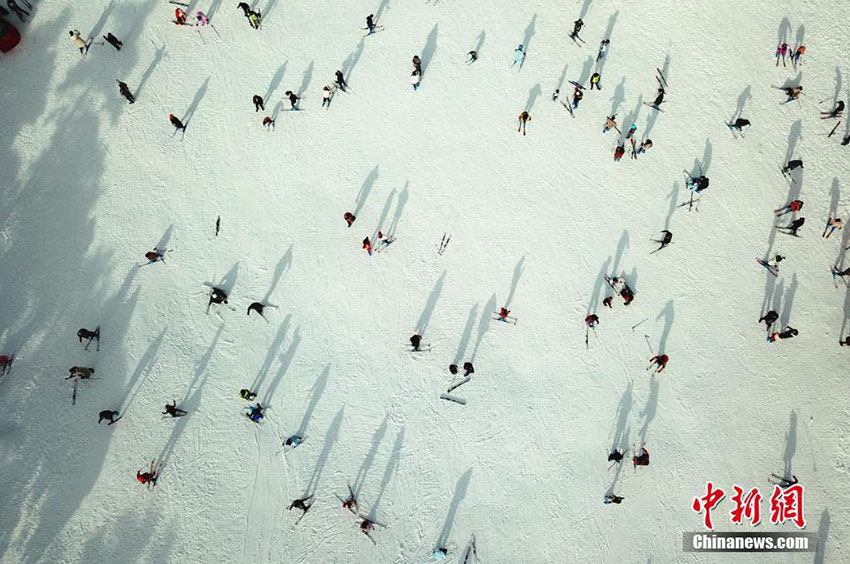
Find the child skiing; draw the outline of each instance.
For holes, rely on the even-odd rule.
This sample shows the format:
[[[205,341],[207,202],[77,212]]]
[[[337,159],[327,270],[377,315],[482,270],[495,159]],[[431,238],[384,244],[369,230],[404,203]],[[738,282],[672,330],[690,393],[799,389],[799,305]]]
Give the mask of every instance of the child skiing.
[[[784,66],[788,66],[786,64],[786,57],[788,53],[789,47],[787,43],[784,42],[777,46],[775,55],[776,61],[776,66],[778,66],[780,58],[781,57]]]
[[[651,139],[646,139],[645,141],[641,143],[640,147],[637,149],[636,153],[639,154],[645,153],[647,149],[651,148],[653,145]]]
[[[409,80],[412,86],[414,91],[417,91],[420,85],[421,81],[421,71],[414,69],[410,76]]]
[[[624,456],[624,452],[618,449],[610,452],[608,455],[607,461],[610,462],[612,461],[616,463],[620,463]]]
[[[531,121],[531,117],[527,111],[523,111],[518,118],[518,127],[517,132],[522,131],[523,136],[527,135],[526,134],[526,126],[527,122]]]
[[[804,55],[806,51],[806,47],[804,45],[800,45],[800,46],[796,48],[791,56],[791,61],[795,68],[800,64],[800,58]]]
[[[605,57],[610,43],[610,39],[605,39],[600,42],[600,44],[596,60],[597,61]]]
[[[179,7],[175,9],[175,23],[180,26],[186,25],[187,16],[186,12]]]
[[[228,304],[228,296],[226,292],[220,288],[212,287],[209,298],[208,307],[208,311],[211,304]]]
[[[619,504],[626,498],[612,494],[606,494],[604,501],[605,504]]]

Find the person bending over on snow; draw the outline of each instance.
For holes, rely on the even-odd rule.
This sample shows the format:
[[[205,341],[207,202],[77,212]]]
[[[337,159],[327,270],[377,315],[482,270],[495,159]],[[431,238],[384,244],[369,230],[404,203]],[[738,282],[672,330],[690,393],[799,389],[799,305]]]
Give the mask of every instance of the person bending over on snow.
[[[182,409],[176,408],[176,400],[173,400],[171,404],[166,404],[164,407],[165,411],[161,415],[169,415],[173,418],[181,417],[187,414],[188,412]]]
[[[249,419],[256,423],[258,423],[264,416],[263,412],[264,408],[258,403],[254,406],[250,407],[248,413],[245,414]]]
[[[69,376],[64,379],[80,378],[80,380],[89,379],[92,377],[95,372],[94,368],[75,366],[69,369]]]
[[[252,101],[255,106],[255,112],[258,112],[260,109],[265,110],[264,105],[264,101],[262,97],[258,95],[254,95],[252,99]]]
[[[759,320],[759,322],[765,322],[766,324],[767,331],[770,331],[771,326],[780,318],[777,312],[773,310],[770,310],[763,316]]]
[[[108,425],[111,425],[117,421],[116,417],[120,414],[118,411],[108,410],[104,410],[99,412],[99,416],[98,425],[104,420],[108,420]]]
[[[241,398],[250,401],[252,400],[258,395],[248,389],[241,389],[239,394]]]
[[[844,340],[839,340],[840,347],[841,346],[850,346],[850,334],[843,339]]]
[[[420,349],[422,336],[418,334],[414,334],[414,335],[410,337],[409,341],[413,348],[413,351],[419,351]]]
[[[778,226],[775,228],[781,231],[781,232],[792,235],[797,236],[797,231],[801,228],[805,221],[805,218],[801,218],[795,219],[790,225],[786,226]]]
[[[614,504],[619,504],[626,498],[613,494],[606,494],[605,498],[604,503],[609,504],[613,503]]]
[[[309,503],[313,496],[307,496],[309,497],[294,500],[287,509],[291,510],[294,508],[306,513],[307,509],[308,511],[312,504],[313,503]]]
[[[648,450],[644,447],[642,447],[642,451],[640,455],[633,456],[633,465],[635,466],[639,465],[644,466],[648,466],[650,461],[649,460],[649,455]]]
[[[669,360],[669,355],[664,354],[653,356],[650,360],[650,362],[655,364],[656,368],[655,373],[660,373],[664,371]]]
[[[463,364],[464,376],[472,375],[475,371],[473,365],[471,362],[466,362]]]
[[[608,462],[613,461],[617,463],[620,463],[623,458],[624,454],[623,452],[618,449],[610,452],[608,456]]]

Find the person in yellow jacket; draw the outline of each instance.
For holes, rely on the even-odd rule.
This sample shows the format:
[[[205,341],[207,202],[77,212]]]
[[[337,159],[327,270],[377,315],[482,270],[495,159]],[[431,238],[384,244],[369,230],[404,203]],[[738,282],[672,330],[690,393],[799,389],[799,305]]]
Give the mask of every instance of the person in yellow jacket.
[[[80,53],[86,55],[91,45],[91,39],[87,40],[83,40],[78,30],[69,31],[69,34],[76,47],[80,50]]]
[[[526,125],[528,121],[531,121],[531,117],[527,111],[523,111],[518,118],[518,127],[517,132],[522,131],[523,135],[526,136]]]

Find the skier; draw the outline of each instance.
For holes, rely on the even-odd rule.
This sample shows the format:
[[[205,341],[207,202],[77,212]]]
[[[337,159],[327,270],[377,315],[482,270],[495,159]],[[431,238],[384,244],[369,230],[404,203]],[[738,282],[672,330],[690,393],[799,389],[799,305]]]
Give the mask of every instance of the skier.
[[[74,378],[78,378],[81,380],[90,379],[95,372],[95,369],[86,367],[75,366],[69,369],[69,376],[65,378],[66,380]]]
[[[597,90],[601,90],[599,83],[601,76],[598,72],[594,72],[596,73],[593,73],[590,79],[590,90],[593,90],[595,85]]]
[[[323,87],[322,96],[323,94],[322,107],[328,106],[326,107],[329,109],[331,101],[334,95],[335,90],[327,85]]]
[[[846,135],[841,142],[842,147],[843,146],[848,146],[846,145],[850,144],[850,135]]]
[[[843,339],[844,340],[839,340],[840,347],[841,346],[850,346],[850,334]]]
[[[829,238],[832,233],[836,230],[841,230],[843,227],[843,223],[842,219],[838,218],[829,218],[825,229],[822,236],[824,238]]]
[[[268,131],[274,130],[275,122],[276,121],[266,115],[263,120],[262,124],[267,130]]]
[[[254,302],[249,305],[247,311],[247,315],[250,316],[251,311],[256,311],[264,320],[263,310],[267,307],[274,309],[278,309],[278,306],[271,305],[267,304],[264,304],[260,302]],[[269,321],[266,319],[267,323]]]
[[[624,454],[621,450],[617,449],[610,452],[607,459],[609,462],[613,461],[619,464],[623,458]]]
[[[162,415],[169,415],[173,418],[181,417],[187,414],[188,412],[182,409],[176,408],[176,400],[173,400],[171,404],[166,404],[164,407],[165,411],[162,412]]]
[[[659,88],[656,97],[652,103],[647,105],[656,109],[660,109],[659,106],[664,102],[664,98],[666,94],[664,88]]]
[[[610,43],[610,39],[603,39],[600,43],[598,54],[596,60],[598,61],[602,58],[604,58],[607,52]]]
[[[143,484],[151,485],[155,486],[158,478],[158,471],[153,470],[153,460],[152,462],[149,471],[145,472],[137,471],[137,481]]]
[[[795,219],[790,225],[786,226],[776,226],[776,230],[777,229],[786,234],[789,234],[794,236],[798,236],[797,233],[798,229],[804,224],[806,218],[802,218]]]
[[[308,503],[314,496],[307,496],[309,497],[294,500],[287,509],[291,510],[294,508],[300,510],[304,513],[308,511],[312,504],[313,503]]]
[[[208,304],[208,308],[212,303],[219,304],[228,304],[228,295],[224,290],[214,287],[211,290]]]
[[[640,455],[633,456],[633,465],[635,466],[639,465],[644,466],[649,466],[649,453],[645,447],[641,447],[642,451]]]
[[[371,257],[372,254],[372,248],[371,243],[369,239],[369,237],[365,237],[362,243],[362,248],[366,250]]]
[[[637,127],[636,123],[632,123],[627,133],[626,138],[627,139],[631,139],[634,135],[636,133]]]
[[[518,128],[517,130],[519,133],[520,129],[525,137],[526,134],[526,126],[528,121],[531,121],[531,117],[527,111],[523,111],[518,117]]]
[[[135,99],[129,88],[127,84],[119,80],[117,80],[119,87],[119,91],[121,95],[126,98],[131,105],[135,102]]]
[[[799,86],[795,87],[781,88],[789,98],[783,103],[788,103],[799,99],[799,96],[802,94],[803,86]]]
[[[742,118],[737,118],[733,124],[727,124],[732,130],[741,131],[743,127],[751,125],[750,121],[746,119]]]
[[[342,502],[342,507],[356,514],[357,508],[357,503],[356,498],[351,491],[349,497]]]
[[[612,494],[606,494],[604,501],[605,504],[619,504],[626,498]]]
[[[769,335],[768,340],[770,342],[774,342],[775,340],[779,340],[792,338],[798,334],[798,330],[790,326],[786,326],[781,332],[775,332]]]
[[[450,373],[454,376],[455,375],[457,375],[458,371],[458,366],[455,364],[450,364],[448,368]]]
[[[560,89],[555,89],[555,90],[552,95],[552,98],[551,98],[553,102],[558,100],[560,93]]]
[[[650,360],[650,363],[653,363],[656,365],[655,373],[660,373],[664,371],[669,360],[669,356],[665,354],[661,354],[653,356]],[[650,364],[651,368],[652,364]]]
[[[448,552],[448,548],[444,547],[435,547],[432,553],[432,559],[436,562],[443,561],[446,559]]]
[[[14,12],[17,17],[24,23],[26,23],[25,16],[29,16],[31,14],[16,4],[15,0],[7,0],[7,5],[10,10]]]
[[[250,407],[246,415],[252,422],[258,423],[264,416],[263,412],[264,408],[258,403],[254,406]]]
[[[158,249],[156,246],[152,251],[145,253],[144,257],[148,260],[147,264],[151,264],[160,261],[165,263],[164,257],[166,251]]]
[[[104,410],[99,412],[99,416],[98,425],[104,420],[108,420],[108,425],[111,425],[117,421],[116,417],[120,419],[118,411],[108,410]]]
[[[422,337],[418,334],[414,334],[414,335],[410,337],[409,341],[413,348],[412,350],[415,351],[420,351],[421,341]]]
[[[667,230],[662,230],[663,236],[661,240],[651,240],[654,242],[660,243],[660,247],[653,252],[659,251],[664,248],[671,243],[672,239],[672,233]]]
[[[261,21],[262,16],[260,12],[251,10],[247,15],[247,17],[252,28],[259,29]]]
[[[464,376],[465,377],[475,372],[473,365],[471,362],[466,362],[463,364]]]
[[[803,161],[799,159],[795,160],[790,160],[781,170],[784,175],[789,173],[789,172],[798,168],[803,168]]]
[[[785,489],[789,487],[798,483],[798,480],[796,476],[792,474],[792,476],[790,480],[784,477],[779,478],[777,475],[772,475],[780,479],[780,483],[778,484],[781,488]]]
[[[645,153],[647,149],[651,148],[653,145],[652,141],[650,139],[646,139],[645,141],[641,143],[640,147],[637,149],[636,153],[639,154]]]
[[[580,102],[583,98],[583,88],[577,86],[574,88],[573,109],[577,109]]]
[[[776,59],[776,66],[778,66],[779,60],[781,55],[783,66],[786,66],[785,60],[789,49],[789,45],[784,42],[777,46],[775,55]]]
[[[617,286],[622,285],[619,291],[620,295],[624,300],[624,305],[627,306],[634,300],[634,293],[628,285],[625,279],[617,278],[613,278],[610,282],[612,286],[616,290]]]
[[[478,60],[478,56],[477,51],[473,50],[473,51],[468,52],[467,57],[468,55],[467,64],[470,65]]]
[[[180,26],[184,25],[186,24],[187,16],[186,12],[179,7],[175,9],[175,23]]]
[[[620,161],[622,157],[625,153],[625,148],[624,144],[620,144],[615,148],[614,155],[614,161],[616,162]]]
[[[768,265],[772,267],[778,271],[778,263],[782,261],[785,257],[782,256],[778,254],[768,261]]]
[[[202,26],[209,25],[210,21],[209,17],[204,14],[201,10],[198,10],[196,14],[196,26]]]
[[[87,54],[92,42],[92,39],[84,40],[82,39],[78,30],[69,31],[69,34],[76,47],[78,48],[81,54]]]
[[[412,85],[414,91],[418,90],[421,80],[421,71],[414,69],[410,76],[409,80]]]
[[[525,59],[526,55],[523,44],[519,44],[518,48],[515,49],[514,54],[514,61],[511,66],[512,67],[517,64],[519,64],[521,69]]]
[[[4,355],[0,355],[0,376],[4,376],[8,372],[11,370],[11,367],[14,360],[14,355],[11,356],[3,354]]]
[[[123,46],[123,42],[122,42],[110,32],[106,36],[102,36],[104,40],[109,43],[118,51],[120,51],[122,46]]]
[[[607,133],[607,131],[611,129],[615,129],[619,133],[621,133],[617,125],[616,120],[616,114],[607,117],[606,118],[605,124],[603,128],[602,133]]]
[[[344,78],[343,74],[339,69],[335,73],[335,83],[341,91],[346,92],[347,83]]]
[[[802,45],[797,47],[793,54],[791,55],[791,59],[792,63],[796,67],[799,63],[800,58],[804,55],[806,51],[806,46]]]
[[[706,189],[709,186],[710,182],[709,178],[703,175],[697,177],[689,177],[686,184],[688,189],[692,190],[696,193],[699,193]]]
[[[421,64],[421,60],[418,55],[414,55],[412,59],[412,63],[414,67],[415,70],[419,71],[420,75],[422,72]]]
[[[845,105],[844,100],[839,100],[836,105],[831,111],[827,112],[821,111],[822,119],[837,118],[842,116]]]
[[[763,316],[759,320],[759,322],[765,322],[767,331],[770,332],[771,326],[780,318],[777,312],[773,310],[770,310]]]
[[[575,41],[578,40],[582,41],[578,34],[583,27],[584,23],[582,19],[577,19],[579,20],[574,21],[574,30],[570,33],[569,37]]]
[[[366,23],[368,31],[368,35],[375,33],[376,26],[373,19],[374,15],[373,14],[369,14],[366,18]]]
[[[784,215],[788,213],[795,213],[801,210],[803,205],[803,201],[799,200],[794,200],[780,209],[775,210],[775,215],[780,216]]]
[[[345,212],[344,215],[344,219],[347,223],[347,227],[350,228],[353,223],[356,219],[356,217],[353,213],[349,212]]]
[[[265,110],[264,105],[264,101],[262,97],[258,95],[254,95],[252,99],[252,101],[255,106],[255,112],[257,112],[261,109]]]
[[[244,16],[247,18],[251,10],[250,6],[246,3],[245,2],[241,2],[237,5],[237,9],[242,9],[243,11]]]
[[[91,331],[84,328],[79,329],[77,333],[78,339],[81,344],[83,339],[87,339],[87,342],[84,347],[84,350],[88,350],[92,340],[96,340],[98,349],[99,349],[99,327],[97,327],[95,331]]]
[[[359,527],[362,532],[368,536],[370,531],[374,530],[374,524],[375,523],[364,517],[361,517],[362,520]]]
[[[171,123],[175,128],[175,132],[181,129],[185,134],[186,127],[181,120],[172,114],[169,114],[169,119]]]
[[[585,319],[586,324],[590,328],[595,328],[599,323],[599,319],[597,315],[595,314],[589,314]]]
[[[304,437],[297,435],[293,435],[284,440],[283,446],[289,446],[295,448],[300,445],[304,441]]]
[[[254,399],[257,395],[257,394],[253,392],[248,389],[241,389],[239,393],[240,397],[243,399],[250,401]]]
[[[291,111],[298,111],[297,103],[300,97],[293,93],[293,92],[289,90],[284,93],[288,97],[291,104]]]
[[[607,297],[603,299],[603,305],[608,308],[613,309],[612,305],[613,297],[614,296],[607,296]]]
[[[507,322],[509,314],[510,314],[510,310],[504,307],[500,307],[500,310],[498,314],[498,320],[500,321]]]

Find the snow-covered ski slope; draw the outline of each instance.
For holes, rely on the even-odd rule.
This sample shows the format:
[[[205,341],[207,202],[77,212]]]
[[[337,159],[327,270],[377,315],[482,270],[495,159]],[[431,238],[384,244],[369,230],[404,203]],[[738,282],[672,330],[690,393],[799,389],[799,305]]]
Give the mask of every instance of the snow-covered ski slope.
[[[846,562],[850,557],[847,354],[837,341],[850,331],[850,296],[828,273],[843,257],[850,230],[819,237],[830,211],[848,217],[846,125],[819,120],[819,110],[848,97],[846,12],[829,0],[786,2],[458,1],[252,2],[266,17],[255,32],[232,1],[191,0],[190,12],[206,10],[217,30],[178,28],[166,0],[40,1],[17,49],[0,60],[0,352],[17,352],[16,365],[0,383],[0,552],[3,562],[156,562],[417,563],[427,561],[434,545],[451,543],[455,559],[475,533],[481,562]],[[791,470],[805,486],[806,531],[819,533],[819,554],[683,554],[681,532],[701,530],[702,517],[689,508],[710,479],[730,493],[733,484],[763,488],[763,524],[734,530],[797,530],[769,524],[768,476]],[[574,120],[550,93],[571,94],[570,80],[588,83],[600,40],[608,34],[612,45],[602,64],[601,92],[587,91]],[[624,133],[633,120],[655,146],[637,160],[612,161],[618,133],[600,131],[613,110]],[[801,239],[775,233],[773,212],[797,195],[805,201]],[[604,274],[625,275],[637,294],[631,307],[604,308]],[[334,495],[345,496],[350,483],[365,514],[386,525],[367,540]],[[777,32],[808,47],[799,70],[774,66]],[[448,364],[473,360],[476,375],[452,394],[468,399],[466,406],[438,399],[451,382]],[[68,39],[69,28],[99,38],[111,31],[125,43],[121,52],[98,44],[83,58]],[[758,318],[771,307],[800,335],[769,344]],[[700,167],[712,182],[696,209],[689,212],[683,171]],[[246,419],[241,387],[254,387],[269,411],[259,426]],[[323,110],[320,90],[342,68],[351,87]],[[396,243],[369,258],[360,242],[380,230],[396,235]],[[95,366],[97,380],[80,383],[74,407],[68,367]],[[207,304],[205,281],[228,289],[234,311]],[[655,97],[657,67],[670,81],[662,114],[642,105]],[[153,458],[165,464],[153,491],[133,479]],[[101,352],[81,350],[75,331],[101,326]],[[316,503],[297,527],[288,505],[312,491]],[[646,370],[651,349],[671,356],[666,372],[653,378]],[[803,158],[806,168],[792,185],[777,170],[789,158]],[[736,141],[724,124],[739,110],[753,125]],[[249,303],[264,299],[280,307],[264,320],[244,314]],[[135,268],[156,244],[172,249],[166,263]],[[776,279],[754,261],[777,251],[786,257]],[[422,87],[414,93],[408,81],[415,53],[424,59]],[[717,530],[732,530],[729,496],[714,514]],[[651,453],[651,466],[633,469],[628,460],[643,442]],[[606,454],[613,446],[630,449],[622,466],[607,471]],[[491,320],[491,313],[506,304],[520,320],[516,327]],[[785,104],[778,86],[804,84],[800,103]],[[586,349],[584,318],[591,308],[602,320]],[[280,454],[282,439],[298,431],[308,438],[297,450]],[[173,421],[159,414],[172,398],[191,414]],[[432,351],[407,353],[407,338],[418,330]],[[104,408],[125,414],[115,426],[95,423]],[[385,29],[364,39],[364,19],[371,12]],[[302,112],[288,112],[285,90],[303,94]],[[650,256],[664,227],[675,233],[671,246]],[[583,14],[582,48],[568,38],[573,21]],[[131,106],[118,94],[116,79],[126,81],[138,100]],[[168,113],[189,121],[185,136],[172,134]],[[267,133],[260,121],[281,103],[275,130]],[[510,68],[519,42],[528,50],[523,69]],[[523,108],[532,115],[525,138],[515,130]],[[602,505],[609,490],[626,497],[622,505]],[[254,113],[253,94],[265,96],[267,112]],[[452,234],[445,254],[435,252],[444,233]],[[481,59],[467,67],[466,52],[477,48]],[[358,217],[348,230],[341,215],[348,210]]]

